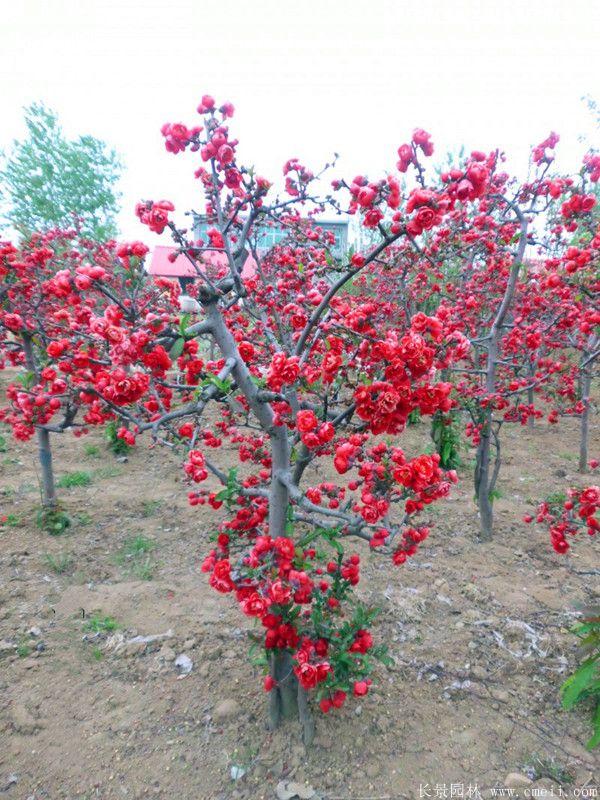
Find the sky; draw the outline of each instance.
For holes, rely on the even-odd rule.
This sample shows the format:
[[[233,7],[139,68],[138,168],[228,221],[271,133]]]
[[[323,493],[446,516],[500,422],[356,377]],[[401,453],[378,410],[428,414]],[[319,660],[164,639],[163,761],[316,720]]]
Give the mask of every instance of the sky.
[[[238,154],[268,179],[279,178],[284,161],[296,156],[315,171],[339,152],[339,169],[350,178],[359,172],[375,179],[395,170],[396,150],[418,126],[431,132],[437,152],[502,148],[509,156],[509,165],[524,176],[530,147],[555,130],[561,135],[556,166],[575,170],[589,144],[600,146],[600,132],[581,97],[588,94],[600,102],[600,2],[596,0],[360,0],[227,0],[102,0],[6,0],[2,5],[3,38],[0,48],[0,150],[24,134],[23,107],[40,100],[56,111],[67,135],[93,134],[116,148],[124,164],[122,210],[118,221],[124,238],[156,239],[134,218],[133,207],[140,198],[172,199],[183,223],[183,210],[202,208],[202,194],[192,174],[200,162],[198,154],[167,154],[159,129],[165,121],[201,124],[195,109],[204,92],[237,108],[229,130],[240,142]]]

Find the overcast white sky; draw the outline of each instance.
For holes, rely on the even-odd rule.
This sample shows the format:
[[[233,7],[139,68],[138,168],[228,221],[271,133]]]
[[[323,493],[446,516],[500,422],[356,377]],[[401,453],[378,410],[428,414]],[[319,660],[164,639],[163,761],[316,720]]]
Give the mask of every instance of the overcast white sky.
[[[2,4],[0,149],[23,134],[22,107],[39,99],[57,111],[67,134],[91,133],[114,145],[125,163],[123,210],[119,220],[124,237],[151,238],[132,214],[137,198],[171,198],[179,211],[202,205],[193,173],[200,156],[172,156],[165,151],[159,130],[164,121],[198,124],[196,106],[203,92],[234,103],[237,111],[230,128],[239,139],[243,163],[252,163],[268,178],[279,176],[283,161],[294,155],[316,169],[337,150],[345,173],[366,172],[374,177],[394,169],[396,150],[417,125],[431,131],[437,150],[457,149],[462,142],[470,149],[505,148],[517,169],[524,169],[529,145],[537,143],[553,129],[560,134],[563,165],[574,168],[585,146],[577,142],[578,135],[600,138],[581,96],[588,93],[600,101],[600,0],[301,0],[212,0],[16,0]]]

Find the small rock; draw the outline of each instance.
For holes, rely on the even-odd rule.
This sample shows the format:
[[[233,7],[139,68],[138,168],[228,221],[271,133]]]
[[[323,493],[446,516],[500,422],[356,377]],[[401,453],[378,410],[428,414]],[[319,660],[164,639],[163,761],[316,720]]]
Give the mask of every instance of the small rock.
[[[12,724],[15,732],[25,735],[31,735],[37,731],[41,726],[38,720],[37,721],[24,705],[16,703],[11,707],[11,714]]]
[[[184,650],[190,650],[196,647],[197,643],[196,639],[192,638],[188,639],[184,642]]]
[[[37,643],[36,642],[35,650],[38,652],[42,652],[46,651],[47,647],[45,643],[46,642],[41,641]]]
[[[365,771],[366,775],[370,778],[376,778],[380,773],[380,766],[376,763],[371,763],[366,766]]]
[[[176,654],[172,647],[171,649],[168,645],[164,645],[160,650],[157,655],[158,658],[166,662],[170,662],[176,660]]]
[[[488,676],[487,670],[483,667],[479,665],[475,665],[470,668],[470,673],[472,677],[478,680],[485,680]]]
[[[240,779],[246,774],[246,770],[242,767],[236,765],[232,765],[230,769],[230,773],[231,779],[235,781]]]
[[[442,603],[448,605],[452,605],[452,603],[451,599],[444,595],[440,593],[438,593],[435,598],[439,603]]]
[[[0,791],[8,791],[12,785],[17,784],[19,780],[19,776],[17,773],[13,773],[8,776],[7,781],[0,785]]]
[[[361,705],[357,705],[354,710],[355,715],[357,716],[361,716],[362,712],[362,707]]]
[[[179,671],[180,675],[187,675],[192,671],[193,667],[193,662],[186,653],[181,653],[175,660],[175,665]]]
[[[280,781],[276,788],[276,797],[280,800],[296,800],[297,797],[301,800],[310,800],[315,797],[315,791],[312,786],[295,782],[290,782]]]
[[[116,460],[117,463],[127,463],[128,461],[128,457],[123,455],[117,457]]]
[[[506,703],[509,702],[510,698],[508,691],[500,689],[495,689],[491,691],[491,693],[493,698],[498,701]]]
[[[0,656],[10,655],[16,651],[16,645],[10,642],[5,640],[0,640]]]
[[[567,476],[567,472],[564,469],[560,468],[554,471],[554,476],[561,478],[565,478]]]
[[[505,778],[503,783],[506,788],[516,789],[528,787],[532,784],[532,780],[524,774],[518,773],[509,773]]]
[[[232,698],[228,698],[217,704],[213,710],[212,715],[213,721],[219,722],[238,716],[241,712],[241,708],[238,702]]]
[[[42,633],[42,632],[40,628],[36,626],[33,626],[35,627],[30,628],[28,632],[31,637],[33,638],[37,638],[41,637]]]

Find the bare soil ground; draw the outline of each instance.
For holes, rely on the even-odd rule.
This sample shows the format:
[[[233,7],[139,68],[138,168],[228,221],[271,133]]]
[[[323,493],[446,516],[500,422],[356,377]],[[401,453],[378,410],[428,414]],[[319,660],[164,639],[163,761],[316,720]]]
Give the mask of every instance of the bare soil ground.
[[[495,539],[490,545],[477,543],[469,450],[454,497],[431,510],[435,530],[412,563],[396,569],[387,558],[365,558],[362,595],[382,610],[374,629],[378,641],[388,641],[395,666],[378,670],[375,689],[367,697],[325,717],[318,712],[316,744],[306,753],[293,723],[271,735],[265,728],[265,697],[260,670],[249,663],[248,625],[231,597],[217,595],[198,571],[215,517],[203,508],[189,509],[177,459],[164,449],[150,449],[142,442],[125,463],[118,463],[96,431],[80,441],[68,435],[53,437],[57,478],[79,470],[90,474],[90,485],[61,489],[61,497],[74,525],[60,537],[42,533],[34,523],[38,496],[35,447],[6,439],[7,450],[0,454],[0,515],[9,518],[0,528],[0,797],[61,800],[159,798],[210,800],[275,798],[281,780],[308,784],[323,799],[451,797],[466,797],[475,784],[484,799],[512,773],[528,774],[539,796],[570,794],[600,783],[599,757],[582,746],[592,733],[587,709],[566,713],[560,709],[558,688],[576,662],[576,638],[568,631],[577,617],[576,606],[600,599],[600,578],[587,574],[600,566],[600,540],[578,540],[569,559],[554,554],[544,533],[520,521],[538,499],[586,479],[576,474],[577,422],[569,419],[556,428],[507,429]],[[404,438],[407,452],[415,454],[427,439],[427,425],[412,427]],[[193,671],[182,676],[174,660],[183,653],[191,659]],[[592,455],[600,454],[600,428],[594,420]],[[166,634],[151,643],[131,639]]]

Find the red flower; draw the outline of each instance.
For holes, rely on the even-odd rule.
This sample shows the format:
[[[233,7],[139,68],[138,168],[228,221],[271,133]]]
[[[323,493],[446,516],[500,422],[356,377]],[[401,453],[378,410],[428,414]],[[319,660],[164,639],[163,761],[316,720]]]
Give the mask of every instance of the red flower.
[[[297,427],[299,431],[304,433],[312,431],[318,424],[318,420],[313,410],[300,410],[297,414],[296,419]]]

